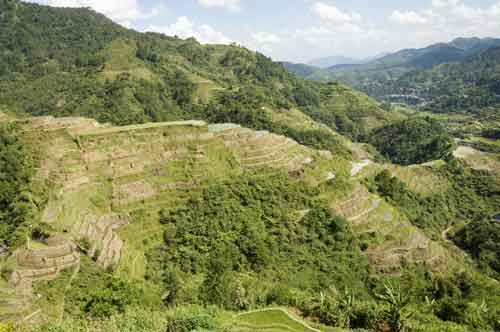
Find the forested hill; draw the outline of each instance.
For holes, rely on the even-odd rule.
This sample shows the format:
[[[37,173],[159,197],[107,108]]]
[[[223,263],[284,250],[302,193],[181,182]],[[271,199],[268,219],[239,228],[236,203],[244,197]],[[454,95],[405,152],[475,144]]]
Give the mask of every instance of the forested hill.
[[[498,80],[499,72],[498,68],[500,40],[492,38],[458,38],[449,43],[441,43],[420,49],[409,49],[390,54],[366,64],[343,66],[335,66],[325,70],[297,71],[294,65],[290,70],[300,76],[315,80],[338,80],[375,98],[387,101],[404,103],[413,106],[427,106],[426,110],[441,112],[446,112],[450,110],[457,111],[475,112],[485,107],[498,104]]]
[[[299,79],[285,70],[283,66],[262,55],[236,45],[202,45],[193,39],[184,40],[154,33],[141,33],[123,28],[105,17],[88,9],[54,8],[12,0],[2,0],[0,23],[2,31],[0,62],[0,106],[5,112],[17,115],[85,116],[116,124],[125,124],[198,118],[214,122],[234,122],[257,129],[266,129],[290,136],[304,143],[326,134],[315,127],[303,128],[304,118],[311,116],[317,120],[328,117],[330,126],[335,130],[338,119],[349,124],[349,132],[363,132],[385,124],[397,116],[383,110],[378,103],[339,84],[326,85]],[[358,112],[347,112],[353,108]]]
[[[386,89],[395,94],[412,94],[426,101],[426,109],[436,112],[450,112],[465,111],[475,113],[487,107],[500,105],[500,47],[491,49],[462,61],[441,65],[425,71],[414,71],[406,74],[394,82],[388,82]]]

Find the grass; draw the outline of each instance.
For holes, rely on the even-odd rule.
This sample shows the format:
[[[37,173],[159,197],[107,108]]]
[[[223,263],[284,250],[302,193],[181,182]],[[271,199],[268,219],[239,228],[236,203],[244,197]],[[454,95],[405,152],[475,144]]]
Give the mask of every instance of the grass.
[[[292,128],[299,130],[304,130],[317,129],[321,128],[325,129],[326,127],[315,121],[307,115],[297,109],[282,111],[266,108],[263,109],[269,114],[270,114],[274,122],[279,123]]]
[[[270,332],[319,332],[319,330],[313,328],[298,318],[294,316],[286,310],[281,308],[270,308],[272,309],[267,309],[249,312],[238,315],[234,320],[234,323],[237,331]]]
[[[114,80],[121,74],[125,73],[129,74],[134,78],[147,80],[149,81],[155,79],[155,74],[143,63],[136,57],[137,47],[134,43],[126,40],[118,40],[111,43],[104,52],[107,60],[102,74],[104,78]]]
[[[500,140],[488,139],[489,138],[479,137],[471,137],[470,140],[474,142],[475,141],[483,143],[489,145],[493,145],[499,147],[500,147]]]
[[[194,120],[190,121],[164,122],[162,123],[151,123],[135,125],[124,126],[118,127],[100,128],[86,133],[81,136],[89,137],[93,136],[113,134],[114,133],[127,132],[139,130],[150,130],[155,128],[172,127],[177,127],[185,129],[191,127],[205,127],[208,125],[203,121],[195,121]]]
[[[122,250],[122,255],[119,266],[116,271],[117,275],[123,278],[137,280],[143,280],[146,272],[146,259],[144,253],[150,248],[154,247],[162,242],[163,236],[163,231],[157,213],[148,211],[146,215],[141,218],[136,218],[136,221],[119,231],[120,238],[124,241],[125,244]]]
[[[38,241],[30,241],[30,249],[35,249],[33,250],[41,249],[45,249],[49,248],[45,243]]]
[[[65,295],[71,282],[72,276],[75,271],[76,267],[62,272],[56,280],[48,282],[49,281],[44,281],[37,283],[35,289],[37,293],[42,295],[35,304],[42,310],[47,320],[54,321],[60,321],[64,315]]]
[[[395,165],[386,165],[390,172],[402,181],[405,182],[412,191],[419,193],[425,196],[429,196],[438,193],[444,193],[451,185],[445,177],[441,176],[434,172],[433,167],[419,166],[404,167]]]
[[[224,88],[214,82],[210,80],[205,79],[192,74],[188,74],[188,78],[195,84],[196,90],[194,94],[194,98],[200,103],[205,104],[209,103],[216,92],[225,90]]]
[[[318,185],[325,182],[330,172],[333,172],[337,178],[348,175],[350,166],[348,162],[344,159],[340,158],[334,155],[331,160],[315,155],[314,158],[315,162],[312,164],[305,167],[305,175],[303,180],[308,183],[312,185]]]

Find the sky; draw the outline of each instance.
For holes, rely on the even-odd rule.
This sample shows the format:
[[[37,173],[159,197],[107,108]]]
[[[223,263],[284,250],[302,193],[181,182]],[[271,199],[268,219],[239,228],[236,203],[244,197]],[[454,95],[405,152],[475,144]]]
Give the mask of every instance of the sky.
[[[265,54],[279,61],[305,62],[325,56],[339,55],[356,58],[364,58],[405,48],[424,47],[437,42],[447,42],[458,37],[500,37],[500,0],[290,0],[30,0],[38,3],[64,7],[89,7],[109,17],[119,24],[141,31],[154,31],[183,38],[194,37],[202,43],[236,43]]]

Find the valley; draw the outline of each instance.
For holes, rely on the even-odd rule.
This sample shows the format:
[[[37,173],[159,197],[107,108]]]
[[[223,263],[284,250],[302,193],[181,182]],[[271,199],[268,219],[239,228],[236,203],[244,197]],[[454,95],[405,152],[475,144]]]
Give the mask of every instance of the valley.
[[[201,44],[198,40],[128,29],[92,9],[53,7],[15,0],[0,0],[0,243],[0,332],[236,331],[287,332],[442,332],[497,331],[500,327],[500,230],[497,217],[500,212],[500,165],[498,104],[496,99],[497,39],[460,39],[422,49],[406,50],[353,64],[322,68],[278,62],[240,45]],[[318,63],[338,61],[342,58],[318,59]]]

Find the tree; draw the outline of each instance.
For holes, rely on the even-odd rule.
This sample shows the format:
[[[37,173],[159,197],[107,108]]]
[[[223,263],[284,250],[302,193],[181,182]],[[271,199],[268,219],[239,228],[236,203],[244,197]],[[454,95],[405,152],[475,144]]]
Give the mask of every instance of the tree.
[[[115,313],[121,313],[125,312],[126,307],[130,305],[138,302],[141,296],[138,289],[129,283],[113,277],[106,277],[106,279],[100,286],[90,290],[90,293],[86,303],[83,308],[85,312],[95,317],[108,317]]]
[[[377,294],[377,297],[384,302],[387,306],[383,313],[382,319],[387,323],[389,327],[391,332],[405,332],[405,324],[406,320],[410,318],[413,314],[403,311],[410,302],[410,298],[403,293],[400,286],[394,286],[389,283],[384,286],[384,294]]]
[[[0,245],[9,246],[13,244],[16,240],[16,231],[21,225],[27,221],[34,221],[35,217],[36,204],[34,203],[36,199],[31,192],[31,176],[33,172],[33,165],[28,150],[22,140],[15,125],[8,124],[4,124],[0,126]]]
[[[179,272],[174,268],[166,270],[164,279],[165,291],[163,298],[164,305],[170,306],[175,305],[178,297],[178,294],[181,288],[181,280],[179,276]]]
[[[228,245],[221,243],[216,246],[210,256],[209,264],[205,278],[202,287],[202,294],[207,304],[208,303],[215,304],[225,308],[230,308],[232,304],[231,297],[233,292],[231,286],[232,280],[231,275],[233,262],[231,253]]]

